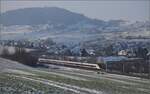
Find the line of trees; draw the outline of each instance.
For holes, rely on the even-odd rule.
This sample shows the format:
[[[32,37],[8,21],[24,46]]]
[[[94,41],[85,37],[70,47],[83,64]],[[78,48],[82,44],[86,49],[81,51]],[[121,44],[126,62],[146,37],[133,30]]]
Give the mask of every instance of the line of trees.
[[[31,53],[27,52],[26,51],[24,48],[20,48],[16,47],[15,50],[15,52],[11,54],[9,53],[8,48],[4,48],[2,51],[1,57],[9,59],[20,62],[20,63],[34,67],[37,65],[38,58],[32,55]]]

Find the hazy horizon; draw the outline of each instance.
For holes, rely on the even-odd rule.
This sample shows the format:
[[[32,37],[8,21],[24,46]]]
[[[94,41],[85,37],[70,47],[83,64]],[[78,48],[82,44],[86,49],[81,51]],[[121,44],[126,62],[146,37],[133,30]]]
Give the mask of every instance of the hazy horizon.
[[[150,15],[149,11],[150,7],[150,1],[145,0],[143,1],[107,1],[14,1],[7,1],[1,0],[1,13],[12,10],[27,8],[38,7],[57,7],[66,9],[73,12],[82,14],[90,18],[92,18],[102,20],[116,20],[120,19],[130,21],[145,21],[150,20]]]

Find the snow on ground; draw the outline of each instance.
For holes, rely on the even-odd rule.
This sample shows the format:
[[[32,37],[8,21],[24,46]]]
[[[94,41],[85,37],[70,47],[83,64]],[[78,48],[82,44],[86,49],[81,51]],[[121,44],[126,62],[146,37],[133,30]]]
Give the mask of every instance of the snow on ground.
[[[3,71],[5,69],[22,69],[31,70],[32,68],[25,65],[19,63],[15,61],[10,60],[2,58],[0,58],[0,71]]]
[[[7,73],[13,73],[17,74],[30,75],[35,75],[35,74],[27,72],[21,70],[11,69],[4,69],[3,71]]]
[[[56,82],[44,79],[40,79],[42,78],[38,79],[39,78],[36,79],[29,78],[25,77],[20,77],[21,78],[33,81],[39,82],[50,85],[63,89],[72,91],[79,94],[105,94],[103,92],[99,91],[93,89],[83,88],[76,86],[63,83]],[[20,76],[17,76],[15,77],[19,77]]]
[[[31,68],[27,66],[23,65],[13,61],[1,58],[0,59],[0,76],[1,74],[2,73],[7,74],[10,76],[16,77],[18,79],[24,80],[23,79],[32,83],[34,82],[38,83],[42,83],[43,85],[47,85],[55,87],[59,89],[62,89],[66,91],[75,92],[70,94],[117,94],[119,93],[117,92],[122,92],[118,94],[149,94],[148,92],[150,92],[150,87],[147,87],[150,85],[150,81],[146,79],[143,79],[136,77],[125,76],[121,75],[105,73],[103,74],[98,74],[94,71],[84,70],[80,69],[70,68],[59,66],[54,66],[59,68],[51,68],[50,66],[50,69],[38,68]]]

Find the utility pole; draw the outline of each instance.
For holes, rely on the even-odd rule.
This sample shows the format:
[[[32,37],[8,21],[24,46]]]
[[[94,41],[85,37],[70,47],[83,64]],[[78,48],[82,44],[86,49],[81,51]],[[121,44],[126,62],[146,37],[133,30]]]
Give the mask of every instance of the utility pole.
[[[2,25],[1,20],[2,22],[1,14],[0,16],[0,42],[1,40],[1,33]],[[0,1],[0,15],[1,13],[1,0]]]
[[[148,55],[148,77],[150,80],[150,55]]]
[[[106,72],[108,72],[108,67],[107,62],[105,62],[106,68]]]

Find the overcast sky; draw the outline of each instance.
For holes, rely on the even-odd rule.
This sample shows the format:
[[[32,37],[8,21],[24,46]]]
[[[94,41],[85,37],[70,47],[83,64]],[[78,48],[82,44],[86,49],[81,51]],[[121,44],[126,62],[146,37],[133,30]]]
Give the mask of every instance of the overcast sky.
[[[137,21],[135,20],[142,21],[149,20],[150,14],[150,0],[135,0],[127,1],[129,0],[121,1],[117,0],[111,1],[112,0],[106,1],[97,1],[99,0],[91,1],[70,1],[41,1],[43,0],[33,1],[26,0],[22,1],[13,0],[9,0],[3,1],[5,0],[0,0],[1,2],[1,12],[5,12],[9,10],[13,10],[21,8],[36,7],[58,7],[67,9],[73,12],[75,12],[83,14],[88,17],[93,18],[105,20],[116,19],[122,19],[132,21]]]

